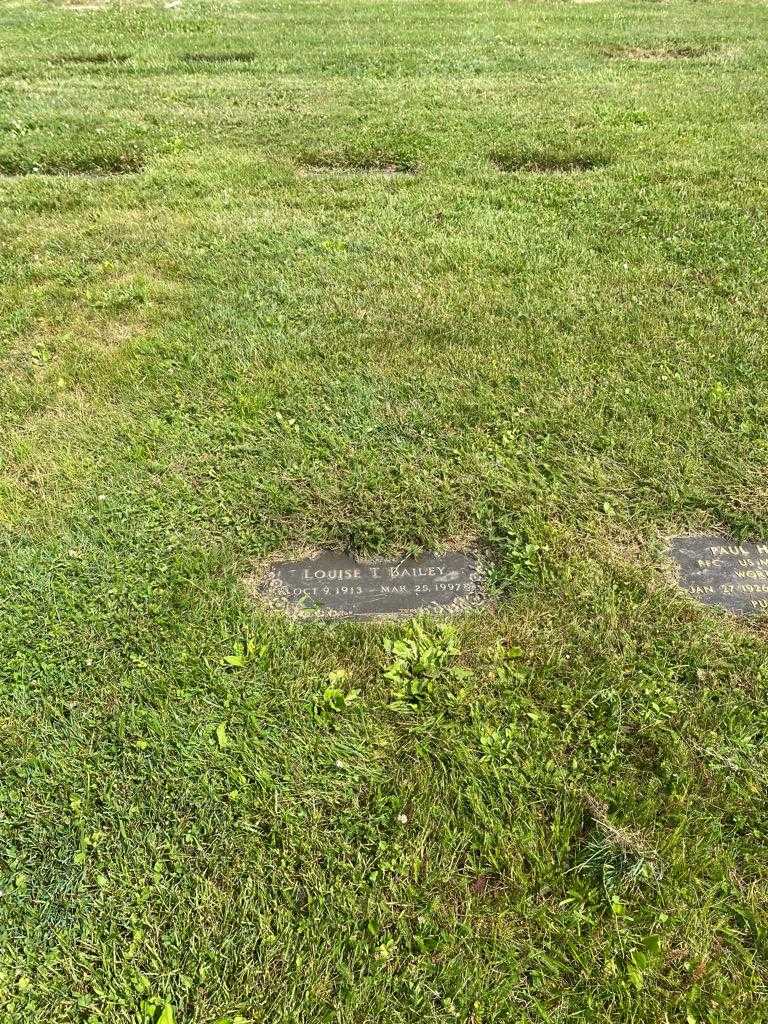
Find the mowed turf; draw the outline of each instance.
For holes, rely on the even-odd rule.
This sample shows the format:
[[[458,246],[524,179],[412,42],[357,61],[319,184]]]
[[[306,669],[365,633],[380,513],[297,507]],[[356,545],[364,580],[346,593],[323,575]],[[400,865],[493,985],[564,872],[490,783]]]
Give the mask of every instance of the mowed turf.
[[[0,15],[0,1020],[14,1024],[511,1022],[762,1022],[768,993],[766,627],[692,604],[675,589],[662,554],[667,535],[698,530],[768,538],[767,231],[768,12],[764,3],[427,0],[423,2],[186,0],[170,4],[4,0]],[[282,622],[254,605],[245,582],[265,558],[311,546],[390,556],[468,542],[485,551],[492,565],[493,607],[450,623],[324,624]]]

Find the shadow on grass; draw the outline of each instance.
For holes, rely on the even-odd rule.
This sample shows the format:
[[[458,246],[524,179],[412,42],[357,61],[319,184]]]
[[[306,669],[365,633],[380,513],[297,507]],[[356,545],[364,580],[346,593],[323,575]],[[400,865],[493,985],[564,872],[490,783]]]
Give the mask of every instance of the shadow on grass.
[[[182,59],[186,62],[196,64],[241,63],[248,63],[257,59],[257,53],[253,51],[246,51],[242,52],[210,52],[186,53],[182,55]]]
[[[56,55],[49,59],[52,63],[60,65],[97,66],[122,65],[129,61],[131,55],[120,53],[112,53],[101,52],[89,54],[66,54]]]
[[[377,152],[369,154],[328,154],[324,153],[307,155],[302,160],[301,169],[303,173],[319,175],[381,175],[385,176],[412,175],[417,174],[418,166],[414,161],[399,155]]]
[[[139,172],[145,167],[144,155],[134,150],[124,151],[92,153],[68,153],[30,156],[23,154],[0,154],[0,175],[9,177],[37,175],[46,176],[106,176],[131,174]]]
[[[592,171],[606,166],[611,162],[605,155],[596,153],[541,152],[534,153],[529,151],[523,152],[497,151],[490,154],[491,161],[498,170],[507,173],[556,174],[569,174]]]
[[[621,47],[605,48],[601,53],[610,58],[620,60],[643,61],[662,61],[685,60],[719,56],[719,52],[703,46],[669,45],[656,48]]]

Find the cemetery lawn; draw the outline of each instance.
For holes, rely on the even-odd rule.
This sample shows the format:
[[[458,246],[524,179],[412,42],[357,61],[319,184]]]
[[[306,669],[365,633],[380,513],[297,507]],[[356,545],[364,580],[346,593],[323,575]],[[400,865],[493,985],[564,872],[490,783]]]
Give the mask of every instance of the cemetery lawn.
[[[768,539],[767,238],[768,12],[764,3],[606,0],[299,0],[281,4],[258,0],[3,0],[0,24],[0,1020],[14,1024],[100,1024],[678,1022],[763,1022],[768,986],[768,676],[765,622],[695,605],[676,588],[663,554],[668,535],[712,531]],[[475,544],[492,562],[493,606],[450,622],[305,624],[273,618],[252,599],[247,581],[269,557],[317,547],[388,556]]]

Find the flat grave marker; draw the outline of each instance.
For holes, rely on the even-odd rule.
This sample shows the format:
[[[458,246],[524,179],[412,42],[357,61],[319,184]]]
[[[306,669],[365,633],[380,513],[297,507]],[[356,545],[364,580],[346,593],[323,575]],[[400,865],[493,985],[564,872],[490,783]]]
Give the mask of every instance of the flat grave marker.
[[[768,542],[738,542],[726,537],[713,534],[670,538],[668,551],[679,571],[679,586],[694,599],[708,605],[721,607],[736,615],[768,613]]]
[[[420,613],[435,614],[454,614],[470,610],[488,602],[483,585],[484,576],[476,554],[464,551],[453,551],[442,554],[426,553],[414,558],[359,562],[348,556],[332,552],[323,552],[301,559],[272,563],[257,589],[268,604],[296,617],[331,619],[364,619],[413,616]]]

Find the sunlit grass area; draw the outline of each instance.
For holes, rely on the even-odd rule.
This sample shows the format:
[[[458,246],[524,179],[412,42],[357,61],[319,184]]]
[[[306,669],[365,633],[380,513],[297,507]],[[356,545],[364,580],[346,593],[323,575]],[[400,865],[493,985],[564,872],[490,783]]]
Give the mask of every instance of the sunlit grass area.
[[[116,1024],[672,1022],[735,1024],[764,1020],[768,969],[766,626],[692,603],[675,586],[664,552],[669,535],[699,531],[768,539],[766,8],[764,3],[602,0],[294,0],[173,0],[169,3],[5,0],[0,12],[0,1018],[10,1024]],[[450,621],[322,624],[286,621],[259,606],[245,582],[263,561],[302,547],[391,556],[469,544],[491,565],[491,606]]]

